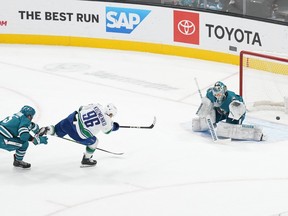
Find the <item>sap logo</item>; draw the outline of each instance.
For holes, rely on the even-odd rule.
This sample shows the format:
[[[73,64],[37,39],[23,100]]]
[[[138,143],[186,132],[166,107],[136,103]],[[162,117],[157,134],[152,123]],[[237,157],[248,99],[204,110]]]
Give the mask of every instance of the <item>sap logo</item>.
[[[124,8],[110,7],[106,7],[106,32],[110,32],[121,33],[130,34],[133,30],[137,28],[137,27],[146,17],[151,11],[149,10],[134,9]]]

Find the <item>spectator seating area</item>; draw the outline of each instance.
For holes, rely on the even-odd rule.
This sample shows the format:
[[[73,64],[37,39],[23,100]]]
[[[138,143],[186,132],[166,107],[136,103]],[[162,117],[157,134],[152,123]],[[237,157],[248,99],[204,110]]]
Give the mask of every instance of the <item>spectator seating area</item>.
[[[162,5],[169,5],[185,7],[192,8],[201,8],[205,10],[214,10],[221,11],[226,13],[241,14],[249,16],[272,20],[275,20],[288,23],[288,0],[84,0],[87,1],[101,1],[125,3],[147,4]]]
[[[182,6],[203,8],[213,10],[217,10],[230,13],[234,13],[257,17],[267,19],[273,19],[281,21],[288,22],[288,0],[162,0],[165,4],[169,3],[170,4],[178,5]]]
[[[275,6],[274,15],[275,19],[279,19],[284,21],[287,22],[288,22],[288,0],[277,0],[275,4],[276,4]]]

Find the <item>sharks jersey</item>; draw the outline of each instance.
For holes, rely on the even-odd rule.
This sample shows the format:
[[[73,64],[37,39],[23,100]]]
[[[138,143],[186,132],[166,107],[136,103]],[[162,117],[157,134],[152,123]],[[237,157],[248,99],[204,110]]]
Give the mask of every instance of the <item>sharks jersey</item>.
[[[239,95],[238,95],[233,92],[228,90],[226,91],[224,99],[220,102],[222,103],[218,103],[216,97],[214,97],[212,90],[212,88],[211,88],[207,90],[206,98],[207,97],[213,104],[213,105],[217,112],[223,114],[228,115],[230,111],[229,108],[230,103],[234,100],[239,100],[237,101],[243,102],[243,98]]]
[[[90,105],[80,107],[79,111],[78,109],[78,114],[76,114],[76,122],[75,124],[78,135],[83,139],[89,138],[94,136],[101,131],[106,134],[111,132],[113,128],[113,122],[111,118],[106,114],[105,113],[105,108],[99,104],[88,104]]]
[[[25,142],[29,140],[30,136],[29,131],[29,127],[31,123],[31,121],[24,115],[20,112],[17,113],[11,116],[6,117],[5,119],[0,122],[0,134],[7,138],[14,138],[18,137],[19,138],[23,141]]]

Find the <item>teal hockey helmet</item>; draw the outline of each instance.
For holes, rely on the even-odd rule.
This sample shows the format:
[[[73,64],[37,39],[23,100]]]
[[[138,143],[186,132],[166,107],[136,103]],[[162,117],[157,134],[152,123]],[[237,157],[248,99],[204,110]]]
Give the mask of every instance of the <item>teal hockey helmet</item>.
[[[35,114],[36,113],[34,108],[33,108],[30,106],[26,105],[22,107],[20,111],[21,113],[27,117],[29,116],[33,117]]]

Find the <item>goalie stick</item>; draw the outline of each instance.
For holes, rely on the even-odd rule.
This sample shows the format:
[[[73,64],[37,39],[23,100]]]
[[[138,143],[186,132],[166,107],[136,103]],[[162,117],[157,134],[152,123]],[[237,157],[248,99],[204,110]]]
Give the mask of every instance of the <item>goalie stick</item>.
[[[210,115],[209,115],[205,118],[206,120],[206,122],[208,126],[211,136],[212,139],[214,143],[223,144],[229,143],[231,142],[231,138],[229,138],[219,139],[217,133],[215,129],[212,121]],[[202,93],[201,91],[196,77],[194,78],[201,100],[203,96],[202,97]]]
[[[121,125],[118,127],[123,128],[129,128],[144,129],[151,129],[155,126],[156,122],[156,118],[154,115],[154,118],[153,123],[149,126],[127,126]]]
[[[210,116],[208,115],[209,116],[205,117],[206,121],[207,124],[212,138],[213,142],[217,142],[218,141],[218,137],[215,129],[213,125],[213,123]],[[201,91],[196,77],[194,78],[198,91],[199,94],[201,99],[203,98],[202,92]]]

